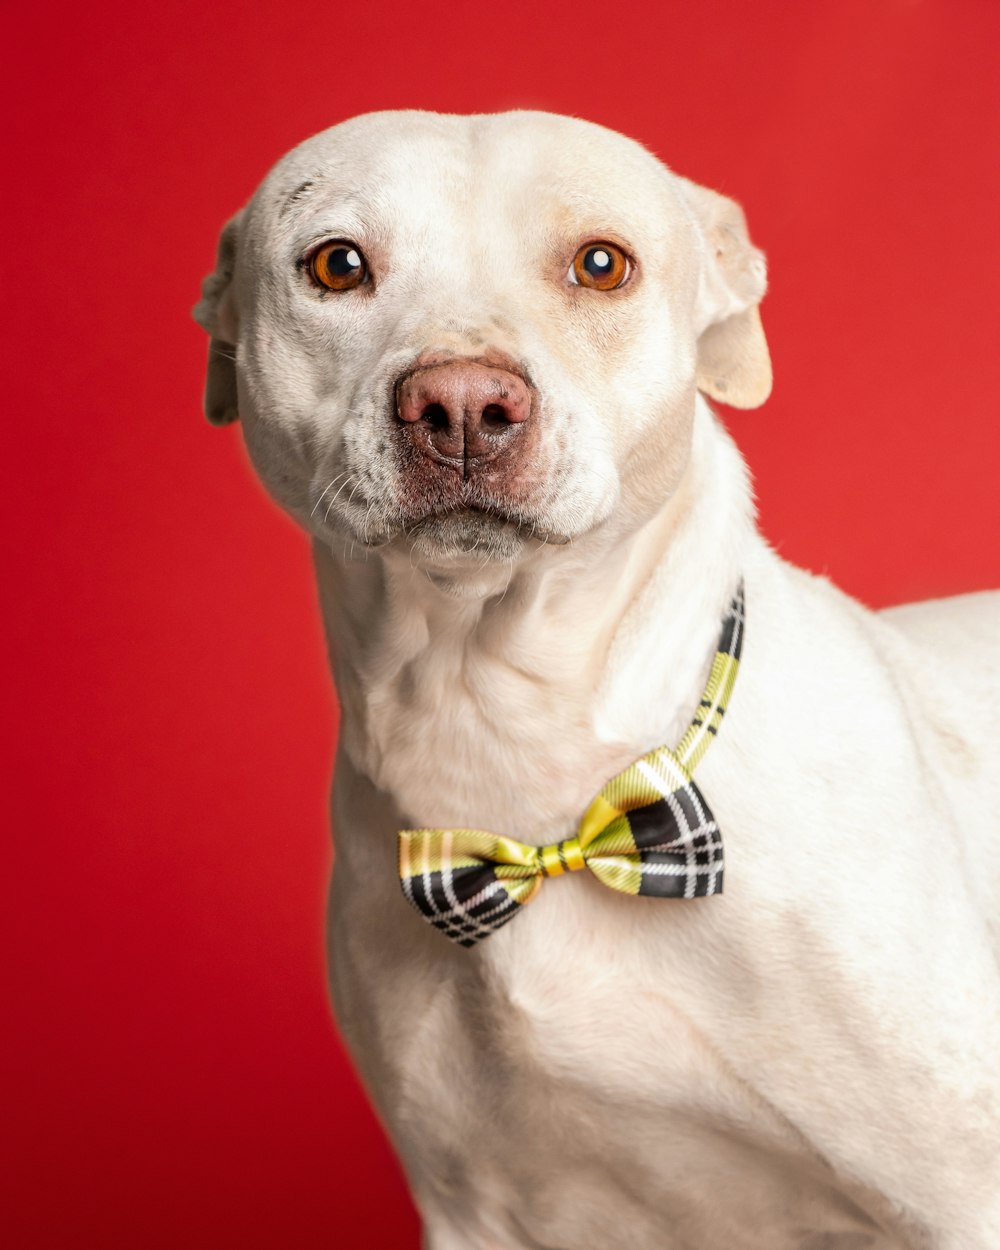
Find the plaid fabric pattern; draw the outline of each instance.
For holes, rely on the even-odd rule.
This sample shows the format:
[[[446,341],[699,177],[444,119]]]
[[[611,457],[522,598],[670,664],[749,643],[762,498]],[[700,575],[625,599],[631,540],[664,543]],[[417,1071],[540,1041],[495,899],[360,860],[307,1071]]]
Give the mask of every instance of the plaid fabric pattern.
[[[509,921],[538,891],[544,878],[586,868],[608,887],[624,893],[669,898],[697,898],[723,892],[723,849],[720,831],[708,805],[691,776],[718,731],[738,673],[745,623],[744,595],[741,584],[726,617],[703,697],[690,727],[674,751],[662,746],[648,753],[608,782],[587,808],[574,838],[539,848],[483,831],[464,829],[409,829],[399,833],[399,874],[404,895],[425,919],[462,947],[471,947]]]

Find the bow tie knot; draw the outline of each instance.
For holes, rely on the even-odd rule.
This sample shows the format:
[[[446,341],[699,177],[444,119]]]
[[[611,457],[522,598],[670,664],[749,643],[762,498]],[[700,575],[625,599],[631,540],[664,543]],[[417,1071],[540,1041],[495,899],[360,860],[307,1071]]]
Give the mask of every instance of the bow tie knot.
[[[578,834],[573,837],[539,848],[537,853],[539,867],[544,876],[551,877],[558,876],[564,873],[582,870],[587,866]]]

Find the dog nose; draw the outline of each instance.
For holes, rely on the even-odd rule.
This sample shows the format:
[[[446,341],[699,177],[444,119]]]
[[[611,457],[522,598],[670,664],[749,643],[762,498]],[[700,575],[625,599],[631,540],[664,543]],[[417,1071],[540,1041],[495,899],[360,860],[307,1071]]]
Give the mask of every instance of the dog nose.
[[[531,392],[525,380],[508,369],[467,360],[451,360],[416,369],[401,380],[396,387],[397,413],[416,449],[433,459],[464,470],[470,461],[491,459],[507,450],[529,418],[531,410]]]

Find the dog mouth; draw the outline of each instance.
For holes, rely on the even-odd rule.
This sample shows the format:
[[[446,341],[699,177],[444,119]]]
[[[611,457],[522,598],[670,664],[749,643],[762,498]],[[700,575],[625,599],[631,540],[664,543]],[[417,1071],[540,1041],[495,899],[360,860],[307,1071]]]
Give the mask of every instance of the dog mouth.
[[[436,491],[421,492],[422,497],[384,497],[380,500],[351,491],[346,498],[336,499],[322,518],[312,517],[324,535],[348,534],[352,542],[371,551],[397,545],[421,560],[432,562],[443,558],[447,561],[466,559],[512,561],[529,549],[548,545],[559,547],[569,544],[574,536],[554,530],[528,501],[497,497],[493,492],[465,484],[449,498]]]
[[[422,516],[401,526],[401,536],[417,549],[433,548],[437,554],[474,555],[500,559],[510,559],[529,544],[567,545],[571,537],[546,530],[537,520],[495,504],[466,504],[432,509]]]

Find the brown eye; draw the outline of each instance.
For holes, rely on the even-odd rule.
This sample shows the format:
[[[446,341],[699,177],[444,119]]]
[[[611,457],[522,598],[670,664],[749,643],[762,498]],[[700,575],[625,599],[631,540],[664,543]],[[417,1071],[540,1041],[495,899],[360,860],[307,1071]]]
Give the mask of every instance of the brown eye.
[[[367,266],[359,247],[348,241],[339,240],[324,244],[312,256],[309,263],[310,272],[314,280],[325,288],[336,291],[350,290],[359,286],[368,280]]]
[[[593,289],[609,290],[619,287],[627,280],[632,267],[625,254],[615,245],[605,242],[599,242],[582,246],[576,254],[569,275],[570,282]]]

